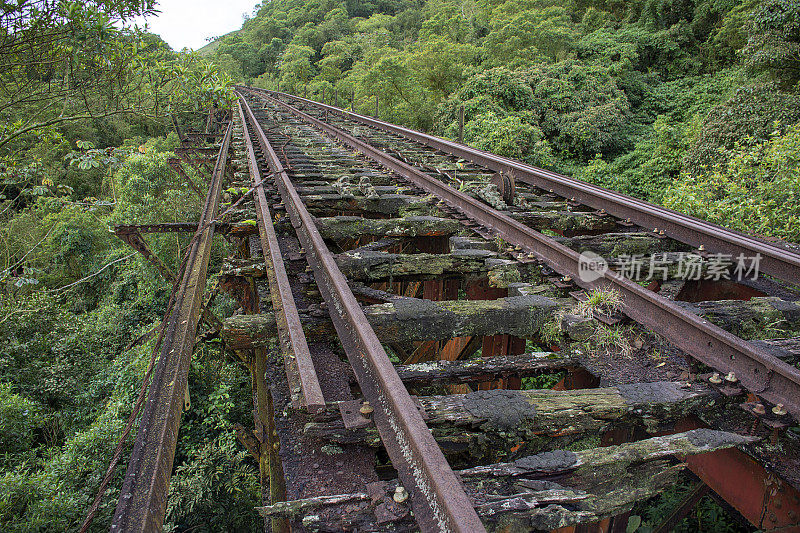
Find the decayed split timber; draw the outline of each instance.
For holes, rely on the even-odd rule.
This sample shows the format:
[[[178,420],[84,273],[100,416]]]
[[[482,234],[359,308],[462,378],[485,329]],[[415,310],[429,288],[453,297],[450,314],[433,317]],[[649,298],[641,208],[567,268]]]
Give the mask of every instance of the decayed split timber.
[[[417,197],[400,194],[385,194],[375,198],[370,198],[363,196],[358,196],[335,194],[304,195],[303,200],[310,212],[316,217],[329,213],[346,212],[371,213],[392,216],[397,216],[404,209],[419,205],[419,201]]]
[[[689,251],[690,248],[674,240],[662,238],[655,234],[636,232],[626,233],[606,233],[599,235],[584,235],[567,238],[555,238],[556,241],[566,245],[579,252],[591,251],[607,258],[617,257],[623,255],[632,255],[647,256],[653,254],[661,254],[667,252]]]
[[[434,302],[410,298],[401,298],[392,302],[368,306],[363,311],[383,343],[447,339],[460,336],[506,334],[522,337],[532,337],[538,334],[546,321],[569,305],[561,300],[531,295],[490,300],[467,300]],[[775,298],[753,298],[749,301],[729,300],[695,304],[678,302],[683,306],[726,329],[747,339],[757,339],[771,336],[780,337],[800,332],[800,305]],[[276,335],[275,318],[270,314],[233,316],[224,321],[222,336],[226,343],[234,349],[242,349],[263,345]],[[563,330],[577,341],[593,333],[592,320],[563,313],[561,320]],[[331,331],[322,320],[304,320],[307,335],[325,335]],[[245,270],[255,276],[259,273],[258,267],[252,266]]]
[[[501,355],[470,360],[444,361],[434,361],[401,366],[397,368],[398,374],[407,386],[415,386],[448,383],[458,383],[488,381],[498,379],[512,374],[519,377],[524,377],[557,371],[572,367],[581,366],[576,357],[565,357],[549,352],[539,352],[507,356]]]
[[[530,337],[537,334],[551,316],[560,309],[559,303],[548,298],[536,296],[520,296],[494,300],[456,301],[432,301],[409,298],[366,307],[365,314],[383,342],[403,342],[419,340],[438,340],[464,336],[479,336],[505,334],[520,337]]]
[[[317,218],[316,221],[321,234],[324,238],[334,240],[342,240],[366,235],[386,237],[416,237],[447,236],[458,232],[461,226],[458,221],[428,216],[409,216],[401,218],[379,219],[370,219],[352,216],[338,216],[340,217]]]
[[[479,336],[505,334],[520,337],[531,337],[537,335],[545,324],[562,306],[558,301],[539,296],[518,296],[493,300],[432,301],[413,298],[405,298],[364,308],[365,315],[381,341],[386,344],[422,340],[439,340],[462,336]],[[271,314],[233,316],[225,320],[222,331],[222,337],[226,344],[234,348],[247,348],[264,345],[276,334],[275,317]],[[315,327],[306,326],[307,335],[324,335],[331,330],[326,328],[324,321],[319,321]]]
[[[549,211],[535,212],[510,213],[511,217],[537,230],[549,230],[567,234],[580,234],[586,232],[613,231],[619,229],[617,221],[609,217],[599,217],[592,214],[566,211],[558,212]]]
[[[220,271],[220,276],[235,276],[253,278],[260,278],[265,276],[266,272],[266,266],[263,257],[253,259],[238,259],[230,258],[225,260]]]
[[[339,267],[349,280],[358,281],[383,281],[391,279],[436,279],[442,276],[453,277],[490,277],[494,286],[504,288],[510,284],[522,281],[539,281],[538,269],[535,264],[524,267],[511,261],[497,258],[497,254],[491,251],[474,249],[465,249],[446,254],[398,254],[383,252],[350,252],[337,255],[336,260]]]
[[[514,461],[471,468],[457,472],[487,531],[545,531],[580,523],[598,520],[630,510],[635,502],[653,496],[675,482],[682,465],[673,465],[668,458],[674,455],[696,455],[741,445],[758,439],[715,430],[700,429],[678,434],[651,438],[632,443],[577,451],[558,450],[521,458]],[[263,516],[283,516],[303,524],[307,529],[321,531],[412,531],[416,529],[407,504],[396,502],[397,480],[369,484],[364,492],[335,495],[278,503],[258,509]],[[319,522],[319,509],[338,508],[339,522]]]
[[[784,337],[794,334],[800,333],[800,305],[796,302],[791,302],[772,297],[756,297],[747,301],[733,300],[725,300],[694,303],[679,303],[683,306],[722,328],[746,339],[760,339],[772,337]]]
[[[451,460],[484,461],[506,460],[512,449],[521,448],[515,453],[538,453],[588,436],[594,437],[610,427],[630,425],[641,426],[651,433],[668,428],[675,421],[709,408],[721,400],[717,393],[703,385],[667,382],[656,382],[605,388],[563,391],[545,390],[484,390],[463,394],[436,396],[421,396],[416,399],[426,416],[426,422],[440,446]],[[305,433],[334,442],[380,444],[374,428],[346,429],[336,406],[329,408],[306,425]]]
[[[341,213],[366,213],[374,215],[394,217],[402,216],[416,212],[429,212],[428,204],[416,197],[402,194],[387,194],[372,198],[361,196],[334,194],[316,194],[303,197],[303,201],[312,215],[316,218],[330,218]],[[222,221],[232,224],[255,219],[256,214],[254,209],[247,207],[228,210]]]
[[[398,254],[361,248],[334,256],[337,264],[350,281],[376,282],[390,280],[427,279],[438,279],[442,276],[475,278],[488,277],[493,287],[505,288],[512,284],[522,282],[537,282],[542,281],[538,266],[534,263],[522,264],[504,259],[498,259],[495,252],[478,249],[458,249],[446,254]],[[261,277],[265,274],[263,260],[237,261],[228,260],[223,266],[221,273],[226,276]]]
[[[367,236],[390,238],[441,237],[455,234],[461,229],[461,225],[458,221],[425,215],[417,215],[412,212],[405,216],[397,218],[363,218],[355,216],[346,216],[316,217],[315,222],[323,238],[335,241],[342,241]],[[284,217],[274,221],[276,231],[289,232],[293,231],[288,219]]]
[[[800,337],[790,337],[788,338],[779,338],[767,340],[756,340],[752,342],[780,358],[784,360],[800,360]]]

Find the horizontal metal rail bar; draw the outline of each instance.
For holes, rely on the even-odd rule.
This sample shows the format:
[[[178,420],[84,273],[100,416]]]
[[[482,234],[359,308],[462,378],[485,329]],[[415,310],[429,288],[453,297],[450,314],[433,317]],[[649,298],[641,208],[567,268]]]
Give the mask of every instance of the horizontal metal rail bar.
[[[796,418],[800,418],[800,371],[740,338],[679,307],[673,302],[610,270],[605,271],[595,281],[585,281],[580,278],[580,254],[502,213],[354,137],[348,133],[311,116],[275,98],[261,95],[266,100],[282,106],[296,116],[317,127],[443,200],[470,218],[495,231],[505,240],[533,253],[547,265],[563,275],[571,276],[577,284],[585,289],[610,288],[618,290],[624,298],[624,312],[635,321],[664,336],[674,345],[700,361],[724,372],[733,371],[748,390],[774,403],[782,403]]]
[[[746,257],[761,255],[759,271],[794,284],[800,284],[800,253],[734,230],[728,229],[688,215],[563,175],[465,145],[399,126],[345,110],[289,94],[273,91],[257,90],[265,93],[276,94],[317,106],[330,112],[334,112],[366,125],[399,135],[496,171],[512,175],[518,180],[553,192],[561,196],[607,212],[622,219],[629,219],[643,228],[663,230],[667,236],[695,247],[703,246],[710,252],[730,254],[736,259],[741,253]]]
[[[302,394],[301,403],[311,412],[316,412],[326,405],[314,366],[286,271],[263,185],[261,175],[243,109],[240,104],[239,113],[242,121],[243,135],[247,149],[248,163],[251,177],[256,188],[254,197],[261,244],[266,265],[271,297],[277,322],[279,339],[284,353],[284,362],[291,382],[299,381]]]
[[[160,531],[163,525],[168,489],[171,476],[179,426],[188,379],[188,372],[202,306],[202,301],[214,232],[214,218],[218,208],[222,182],[225,172],[232,128],[230,123],[218,154],[200,221],[188,251],[184,269],[175,295],[174,304],[165,325],[166,332],[142,416],[111,527],[113,532],[143,532]]]
[[[456,531],[468,533],[485,531],[484,527],[393,366],[318,230],[246,100],[241,96],[240,101],[272,170],[276,173],[276,181],[291,221],[306,252],[306,257],[313,270],[318,287],[328,306],[333,323],[364,395],[374,409],[373,417],[381,439],[405,487],[409,490],[416,520],[423,531]]]
[[[140,225],[115,225],[113,228],[114,233],[118,235],[124,235],[132,233],[154,233],[177,232],[196,232],[199,224],[190,222],[184,223],[177,223],[146,224]]]

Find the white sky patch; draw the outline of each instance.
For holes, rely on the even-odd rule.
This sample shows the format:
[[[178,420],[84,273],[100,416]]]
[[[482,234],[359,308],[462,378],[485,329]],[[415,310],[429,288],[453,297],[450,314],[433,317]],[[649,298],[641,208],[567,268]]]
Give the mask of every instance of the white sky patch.
[[[155,8],[161,12],[146,19],[151,32],[160,35],[174,50],[179,51],[185,47],[196,50],[207,44],[207,37],[217,37],[241,28],[245,14],[251,15],[258,0],[160,0]],[[138,17],[134,22],[141,27],[146,20]]]

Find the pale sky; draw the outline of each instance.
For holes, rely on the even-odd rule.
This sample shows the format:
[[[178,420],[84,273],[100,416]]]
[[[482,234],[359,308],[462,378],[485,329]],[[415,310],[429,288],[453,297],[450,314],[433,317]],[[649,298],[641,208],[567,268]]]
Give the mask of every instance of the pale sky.
[[[242,27],[244,14],[250,15],[259,0],[159,0],[156,7],[161,13],[146,19],[151,32],[160,35],[174,50],[179,51],[183,48],[199,49],[207,43],[206,38],[220,36]],[[136,24],[143,25],[143,19],[137,19]]]

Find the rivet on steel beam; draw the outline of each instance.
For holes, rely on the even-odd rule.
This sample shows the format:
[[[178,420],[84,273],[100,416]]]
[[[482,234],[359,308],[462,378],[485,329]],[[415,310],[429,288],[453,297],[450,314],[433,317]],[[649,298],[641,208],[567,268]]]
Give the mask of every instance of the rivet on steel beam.
[[[720,378],[720,374],[715,372],[709,379],[709,383],[710,382],[714,384],[718,384],[722,383],[722,379]]]
[[[366,417],[368,417],[373,413],[374,409],[369,403],[368,401],[365,401],[359,409],[360,413]]]
[[[738,380],[734,372],[730,371],[725,377],[725,380],[730,383],[736,383]]]
[[[702,244],[698,247],[698,251],[705,251],[705,248],[703,244]]]
[[[664,236],[665,234],[664,230],[660,230],[659,233],[659,235]]]
[[[655,233],[659,233],[657,232],[659,231],[657,227],[653,229],[654,234]]]
[[[780,416],[786,415],[788,410],[784,409],[784,404],[780,403],[779,403],[774,407],[772,409],[773,414]]]
[[[399,486],[395,488],[395,492],[393,496],[393,500],[398,503],[404,503],[408,498],[408,493],[403,486]]]
[[[765,407],[762,403],[758,403],[753,406],[753,413],[757,414],[758,415],[764,415],[766,411]]]
[[[567,283],[572,282],[572,278],[569,276],[564,276],[562,279],[563,282]]]

